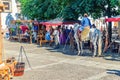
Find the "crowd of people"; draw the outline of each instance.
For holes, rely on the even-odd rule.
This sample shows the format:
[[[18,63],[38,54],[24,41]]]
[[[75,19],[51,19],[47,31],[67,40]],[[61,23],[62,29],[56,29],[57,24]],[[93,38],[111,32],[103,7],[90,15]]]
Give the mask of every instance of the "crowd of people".
[[[72,27],[70,27],[70,29],[67,27],[63,26],[59,26],[54,29],[51,27],[51,29],[46,32],[45,37],[46,40],[53,40],[54,38],[55,44],[55,48],[59,48],[59,45],[62,45],[70,43],[70,32],[72,36],[73,34],[74,36],[74,31]]]
[[[36,42],[37,40],[38,26],[36,24],[32,23],[31,25],[26,23],[21,23],[19,26],[15,24],[15,27],[12,27],[8,28],[7,33],[6,31],[5,37],[6,39],[11,40],[11,37],[16,36],[22,35],[21,36],[21,37],[25,37],[29,40],[27,41],[30,41],[30,36],[32,36],[33,40],[32,38],[33,42]],[[30,26],[31,26],[31,27],[30,28]]]
[[[74,46],[74,42],[78,42],[79,41],[75,39],[75,35],[79,37],[79,40],[83,40],[81,39],[81,35],[84,35],[81,33],[87,32],[87,34],[90,30],[91,31],[93,36],[95,36],[95,34],[93,34],[98,32],[95,32],[97,28],[96,28],[94,24],[92,26],[90,20],[91,19],[89,19],[87,14],[84,14],[84,16],[82,20],[78,23],[73,24],[73,26],[69,26],[61,25],[54,28],[55,27],[50,26],[50,29],[48,30],[47,31],[45,25],[40,26],[42,27],[42,30],[39,30],[40,25],[39,27],[38,23],[34,23],[36,22],[32,23],[31,27],[32,25],[31,29],[27,26],[29,25],[26,25],[22,23],[21,22],[20,29],[20,34],[24,34],[22,35],[24,36],[28,39],[30,40],[30,36],[32,35],[32,42],[37,42],[39,33],[43,33],[44,37],[43,35],[44,38],[42,38],[48,41],[52,41],[50,40],[54,41],[55,45],[54,46],[55,49],[57,49],[61,46],[59,45],[64,45],[69,44],[73,47]],[[16,31],[16,30],[9,29],[9,33],[10,35]],[[95,42],[95,38],[94,40],[95,37],[94,37],[90,40],[93,42]],[[7,36],[8,38],[8,34],[7,32]],[[78,24],[77,25],[77,26],[74,25]]]

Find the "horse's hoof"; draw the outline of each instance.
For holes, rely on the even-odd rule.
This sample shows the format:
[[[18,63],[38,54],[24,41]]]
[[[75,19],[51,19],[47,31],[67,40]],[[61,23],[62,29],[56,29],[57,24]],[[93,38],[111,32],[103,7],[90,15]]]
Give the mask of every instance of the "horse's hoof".
[[[105,57],[102,55],[97,55],[97,57]]]
[[[77,55],[80,56],[80,53]]]
[[[94,55],[91,57],[94,58],[96,56]]]
[[[79,56],[81,52],[78,52],[78,56]]]

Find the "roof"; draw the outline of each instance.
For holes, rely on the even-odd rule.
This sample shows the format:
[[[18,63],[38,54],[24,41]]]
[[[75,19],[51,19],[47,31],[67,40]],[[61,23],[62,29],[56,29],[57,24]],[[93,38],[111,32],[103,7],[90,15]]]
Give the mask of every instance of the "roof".
[[[40,24],[47,26],[56,26],[63,25],[72,24],[79,23],[79,20],[72,20],[68,21],[64,20],[61,18],[58,18],[44,22],[40,22]]]

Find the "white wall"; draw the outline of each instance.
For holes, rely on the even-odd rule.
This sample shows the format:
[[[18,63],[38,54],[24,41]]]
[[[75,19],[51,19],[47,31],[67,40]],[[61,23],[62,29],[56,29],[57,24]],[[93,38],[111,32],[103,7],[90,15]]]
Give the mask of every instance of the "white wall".
[[[17,5],[15,1],[16,0],[11,0],[12,2],[11,6],[12,10],[11,14],[14,19],[15,21],[16,19],[17,7]],[[6,13],[4,12],[2,13],[1,14],[1,24],[3,29],[6,29],[7,25],[5,24],[6,20],[6,18],[8,14],[6,11]]]

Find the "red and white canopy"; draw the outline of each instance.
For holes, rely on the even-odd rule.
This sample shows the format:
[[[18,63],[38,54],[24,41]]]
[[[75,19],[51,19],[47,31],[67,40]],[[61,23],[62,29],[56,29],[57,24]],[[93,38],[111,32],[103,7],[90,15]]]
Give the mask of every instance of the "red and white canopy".
[[[114,18],[109,18],[105,19],[105,22],[119,22],[120,21],[120,17],[116,17]]]

